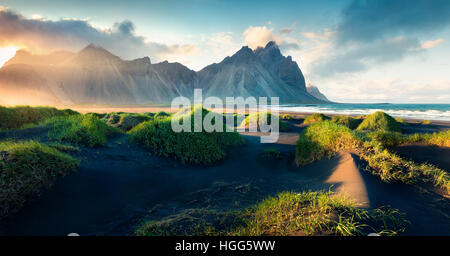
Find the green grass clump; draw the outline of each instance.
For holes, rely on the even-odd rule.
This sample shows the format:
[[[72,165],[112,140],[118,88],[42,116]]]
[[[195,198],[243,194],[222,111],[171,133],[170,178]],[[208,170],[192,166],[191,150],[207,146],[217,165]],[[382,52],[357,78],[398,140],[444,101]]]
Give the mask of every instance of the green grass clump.
[[[12,107],[8,108],[0,106],[0,129],[16,129],[21,128],[26,125],[35,125],[44,120],[57,116],[64,116],[79,115],[79,113],[75,111],[69,109],[61,110],[51,107],[40,107],[20,106]]]
[[[158,112],[152,117],[157,118],[166,118],[171,116],[170,114],[163,111],[160,111]]]
[[[419,124],[428,125],[432,124],[433,123],[429,120],[423,120],[419,122],[421,123]]]
[[[316,113],[309,116],[304,119],[303,124],[311,124],[311,123],[323,121],[328,120],[331,118],[321,113]]]
[[[107,141],[107,137],[119,131],[116,128],[109,126],[104,122],[90,115],[75,115],[77,116],[63,117],[58,117],[47,120],[43,125],[50,125],[49,138],[59,142],[64,142],[73,143],[89,147],[92,147],[104,145]]]
[[[114,112],[113,113],[109,113],[103,116],[102,119],[104,121],[109,125],[120,129],[125,132],[130,130],[139,124],[145,121],[150,121],[148,120],[154,119],[150,116],[145,114],[134,113]]]
[[[192,209],[187,209],[173,215],[170,215],[160,220],[151,220],[145,221],[136,229],[135,234],[139,236],[204,236],[227,235],[228,230],[243,224],[242,214],[237,211],[229,211],[223,212],[211,209],[197,208]]]
[[[366,235],[370,233],[377,233],[380,235],[395,235],[404,231],[406,224],[403,214],[399,213],[398,210],[389,208],[379,208],[375,210],[365,210],[357,207],[353,202],[346,198],[335,194],[332,192],[303,192],[301,193],[285,192],[273,197],[269,197],[247,211],[250,217],[246,220],[245,225],[230,232],[230,235],[250,236],[273,235],[279,235],[283,236],[292,235],[296,236],[303,235],[318,235],[347,236]]]
[[[335,154],[343,150],[350,150],[358,146],[361,142],[357,139],[355,135],[349,128],[342,125],[339,125],[330,121],[324,121],[322,122],[317,122],[312,124],[301,133],[296,145],[296,157],[295,159],[298,166],[300,166],[311,163],[327,155],[330,156]]]
[[[206,164],[210,164],[222,159],[225,157],[227,148],[233,146],[244,144],[244,139],[235,131],[229,132],[225,132],[227,129],[226,125],[222,123],[223,117],[219,114],[214,120],[223,124],[223,132],[208,132],[203,129],[201,132],[194,132],[194,113],[200,110],[203,120],[209,111],[201,107],[180,110],[173,118],[178,118],[178,122],[182,122],[189,117],[191,118],[191,132],[184,131],[180,132],[173,132],[171,125],[171,118],[157,119],[150,121],[143,122],[134,128],[129,132],[132,141],[143,146],[158,155],[168,156],[172,156],[183,163]]]
[[[282,192],[276,196],[265,199],[253,206],[239,211],[218,212],[213,210],[203,209],[189,209],[167,217],[161,220],[152,220],[144,222],[136,231],[136,235],[147,236],[176,235],[216,235],[239,236],[260,236],[264,235],[287,236],[309,236],[314,235],[347,236],[366,235],[370,233],[376,233],[380,235],[396,235],[404,231],[407,225],[404,215],[397,210],[387,207],[383,207],[373,210],[366,210],[358,208],[353,202],[346,198],[332,192],[320,192],[303,192],[299,193],[289,192]]]
[[[258,131],[259,130],[259,126],[260,118],[263,119],[265,118],[265,121],[267,125],[271,125],[272,117],[272,116],[271,112],[265,112],[259,112],[251,113],[247,116],[245,118],[240,125],[240,127],[244,128],[248,129],[247,128],[251,130],[252,127],[257,126]],[[288,125],[279,118],[279,130],[283,132],[284,131],[289,131],[290,129]]]
[[[380,143],[385,147],[389,148],[402,144],[406,142],[406,137],[401,134],[401,133],[397,132],[393,132],[382,130],[378,131],[376,131],[368,133],[367,134],[368,137],[372,140],[376,141]]]
[[[293,119],[292,115],[288,114],[284,114],[280,116],[281,119],[286,120],[292,120]]]
[[[426,144],[439,146],[444,147],[450,147],[450,130],[446,130],[448,131],[436,132],[438,133],[424,134],[415,134],[409,135],[405,140],[407,141],[404,143],[422,143]]]
[[[79,162],[66,154],[59,151],[52,147],[41,144],[35,141],[17,142],[9,142],[0,142],[0,217],[5,216],[12,212],[19,210],[25,203],[28,199],[39,196],[44,188],[49,188],[59,176],[63,176],[75,170]]]
[[[263,153],[263,157],[268,160],[278,160],[282,158],[281,155],[281,154],[277,149],[271,148],[266,148]]]
[[[387,114],[381,111],[378,111],[368,116],[357,128],[357,130],[366,130],[373,131],[380,130],[396,132],[401,132],[400,125],[394,118]]]
[[[91,116],[99,119],[103,119],[107,114],[108,113],[100,113],[88,112],[90,113],[86,113],[85,116]]]
[[[394,118],[399,124],[404,125],[408,125],[408,124],[404,119],[400,117],[395,117],[397,118]]]
[[[367,136],[371,139],[380,143],[385,147],[390,148],[402,144],[418,143],[422,144],[433,145],[444,147],[450,147],[450,130],[446,131],[433,133],[417,134],[419,133],[408,135],[403,135],[400,133],[396,132],[382,131],[378,131],[367,133]]]
[[[397,133],[393,133],[382,131],[364,134],[364,133],[353,131],[346,127],[329,121],[325,121],[312,124],[301,133],[297,142],[296,149],[296,164],[300,166],[313,162],[327,155],[330,156],[342,151],[353,151],[367,162],[367,168],[371,173],[380,177],[383,182],[400,182],[410,184],[420,182],[431,182],[438,186],[450,191],[450,175],[445,171],[428,164],[417,164],[412,161],[406,160],[389,151],[386,147],[394,145],[400,141],[407,141],[409,137],[404,137]],[[448,133],[440,136],[447,137]]]
[[[331,119],[332,122],[340,124],[345,126],[351,129],[356,129],[360,123],[360,120],[349,116],[339,115],[335,115],[337,116],[333,116]]]

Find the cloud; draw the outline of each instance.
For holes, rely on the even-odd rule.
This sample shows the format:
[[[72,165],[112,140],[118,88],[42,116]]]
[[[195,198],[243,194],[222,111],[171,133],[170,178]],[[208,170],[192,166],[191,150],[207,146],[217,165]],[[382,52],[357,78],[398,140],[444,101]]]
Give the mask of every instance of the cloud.
[[[422,53],[423,49],[419,41],[415,39],[400,37],[392,39],[381,40],[368,44],[358,44],[348,49],[344,49],[340,52],[332,55],[319,58],[313,65],[312,71],[315,76],[327,77],[349,73],[354,73],[366,71],[372,67],[380,64],[392,62],[400,60],[409,55],[416,55]]]
[[[288,37],[284,35],[280,34],[276,34],[273,32],[273,28],[268,28],[265,26],[250,26],[243,32],[244,40],[245,44],[249,46],[250,48],[255,49],[258,47],[264,47],[270,41],[275,41],[283,51],[296,50],[300,49],[300,45],[297,39]]]
[[[243,33],[245,44],[249,46],[250,48],[255,49],[258,47],[263,47],[270,41],[274,41],[278,43],[276,44],[281,44],[281,39],[273,34],[273,29],[270,29],[265,26],[249,26]]]
[[[394,78],[387,78],[383,77],[375,78],[368,78],[354,77],[343,80],[336,80],[332,83],[326,84],[322,83],[320,89],[329,99],[344,102],[387,102],[410,103],[445,103],[448,98],[450,89],[450,82],[447,80],[420,80],[406,79],[398,77]]]
[[[281,34],[289,34],[294,30],[291,28],[282,28],[284,29],[280,29],[279,32]]]
[[[395,1],[385,0],[367,0],[363,1],[355,0],[343,10],[339,21],[334,31],[328,31],[327,34],[310,32],[302,34],[312,42],[321,39],[330,40],[331,45],[326,53],[312,64],[312,76],[319,77],[331,77],[344,73],[354,73],[363,72],[384,63],[399,61],[407,57],[424,53],[426,49],[435,47],[444,41],[444,39],[421,42],[423,37],[427,37],[446,27],[450,24],[450,1],[446,0],[429,1],[425,0],[408,1],[404,0]]]
[[[394,36],[418,36],[438,31],[446,27],[450,24],[450,1],[446,0],[416,0],[412,1],[408,0],[399,0],[395,1],[389,0],[367,0],[363,1],[355,0],[342,12],[342,18],[337,27],[337,41],[340,43],[355,42],[368,42],[379,39],[383,39]]]
[[[27,49],[39,53],[57,50],[68,50],[75,51],[79,50],[91,42],[102,46],[108,50],[126,59],[131,59],[146,56],[151,56],[153,60],[163,60],[166,56],[175,54],[186,55],[192,54],[195,50],[195,45],[169,45],[153,42],[149,42],[143,37],[136,34],[134,25],[131,21],[127,20],[113,24],[112,28],[102,29],[98,28],[90,24],[88,20],[72,19],[63,19],[55,21],[47,20],[40,16],[35,16],[29,19],[18,13],[2,7],[0,13],[0,47],[14,46]]]
[[[445,41],[445,39],[442,39],[441,37],[441,39],[426,41],[422,43],[421,47],[425,49],[428,49],[433,48],[437,46]]]

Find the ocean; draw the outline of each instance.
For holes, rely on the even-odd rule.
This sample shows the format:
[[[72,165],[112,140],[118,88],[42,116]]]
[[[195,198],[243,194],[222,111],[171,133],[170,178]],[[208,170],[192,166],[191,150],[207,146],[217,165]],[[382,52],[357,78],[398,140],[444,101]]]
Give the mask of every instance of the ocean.
[[[280,111],[300,112],[311,113],[337,114],[358,115],[370,114],[376,111],[383,111],[395,117],[399,117],[411,119],[417,119],[424,120],[422,119],[433,120],[450,121],[450,104],[387,104],[382,103],[383,104],[306,104],[294,104],[280,105],[278,106]]]

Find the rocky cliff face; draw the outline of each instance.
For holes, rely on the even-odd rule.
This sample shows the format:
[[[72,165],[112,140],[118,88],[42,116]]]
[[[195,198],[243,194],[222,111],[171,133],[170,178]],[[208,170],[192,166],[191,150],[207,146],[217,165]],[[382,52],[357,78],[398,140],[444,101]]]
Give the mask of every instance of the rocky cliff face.
[[[198,72],[199,79],[201,88],[203,88],[208,96],[227,97],[235,97],[239,96],[246,97],[252,96],[257,97],[261,96],[268,97],[279,97],[281,103],[318,103],[321,101],[306,92],[304,77],[296,62],[292,61],[291,57],[284,57],[281,53],[277,45],[273,42],[269,42],[264,48],[259,48],[254,51],[247,47],[242,47],[237,53],[230,57],[225,58],[222,62],[208,66]]]
[[[275,43],[269,42],[266,47],[257,49],[253,52],[249,47],[244,47],[232,56],[225,58],[222,62],[208,66],[197,73],[178,63],[172,63],[164,62],[152,64],[148,57],[129,61],[123,60],[99,46],[91,44],[78,53],[62,52],[57,52],[47,55],[36,56],[21,50],[0,69],[0,90],[9,94],[30,92],[34,96],[29,99],[40,97],[49,104],[54,104],[58,102],[64,104],[147,104],[170,103],[172,99],[178,96],[192,97],[194,88],[204,88],[204,96],[216,96],[222,98],[229,96],[236,96],[246,97],[251,96],[280,97],[281,103],[320,103],[321,100],[310,95],[306,90],[304,77],[297,64],[289,57],[284,57]]]
[[[306,88],[307,92],[316,98],[325,102],[330,102],[326,96],[320,92],[318,88],[316,86],[309,84]]]

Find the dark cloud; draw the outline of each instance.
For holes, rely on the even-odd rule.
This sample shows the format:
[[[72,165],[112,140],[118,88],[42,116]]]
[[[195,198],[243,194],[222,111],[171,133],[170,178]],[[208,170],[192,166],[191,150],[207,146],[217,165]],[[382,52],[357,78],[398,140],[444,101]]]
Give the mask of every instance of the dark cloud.
[[[150,56],[154,59],[158,60],[169,54],[182,54],[192,50],[196,47],[188,45],[168,45],[152,42],[147,42],[144,37],[135,34],[135,26],[131,21],[127,20],[120,22],[114,24],[112,28],[106,29],[100,29],[93,26],[86,20],[70,19],[64,19],[55,21],[40,19],[29,19],[11,10],[0,8],[0,46],[7,46],[12,45],[26,48],[36,51],[50,51],[56,49],[62,49],[76,51],[91,43],[97,44],[126,59],[131,59],[146,56]]]
[[[446,0],[369,0],[363,1],[359,0],[355,0],[342,12],[342,18],[337,27],[337,42],[342,43],[358,41],[361,42],[367,42],[392,36],[404,35],[405,36],[416,36],[434,32],[442,29],[450,24],[450,1]]]
[[[281,49],[285,51],[292,50],[296,50],[300,49],[300,48],[299,44],[295,43],[281,42],[280,47]]]
[[[341,19],[332,37],[332,52],[313,63],[313,76],[330,77],[338,74],[347,73],[363,72],[374,66],[390,62],[399,61],[410,55],[414,55],[426,51],[421,46],[421,38],[429,36],[446,27],[450,24],[450,1],[446,0],[399,0],[395,1],[389,0],[355,0],[344,9]]]
[[[279,34],[289,34],[294,30],[291,28],[284,28],[279,30]]]

